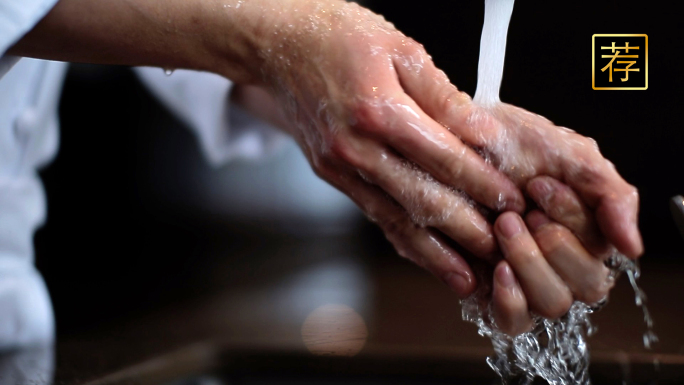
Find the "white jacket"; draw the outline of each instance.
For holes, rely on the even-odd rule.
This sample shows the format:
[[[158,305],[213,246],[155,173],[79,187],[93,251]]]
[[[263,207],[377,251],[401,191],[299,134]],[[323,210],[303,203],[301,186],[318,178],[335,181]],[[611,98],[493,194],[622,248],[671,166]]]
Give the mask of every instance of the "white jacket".
[[[2,0],[0,4],[0,350],[21,346],[51,343],[54,337],[54,320],[48,293],[42,278],[33,265],[33,234],[46,218],[46,198],[37,170],[53,158],[58,148],[59,138],[57,108],[67,64],[63,63],[7,56],[5,52],[40,20],[58,0]],[[276,147],[284,138],[282,134],[234,109],[228,104],[232,83],[218,75],[188,71],[177,71],[168,78],[160,68],[136,68],[141,80],[195,132],[206,156],[211,163],[217,165],[237,157],[256,158]]]

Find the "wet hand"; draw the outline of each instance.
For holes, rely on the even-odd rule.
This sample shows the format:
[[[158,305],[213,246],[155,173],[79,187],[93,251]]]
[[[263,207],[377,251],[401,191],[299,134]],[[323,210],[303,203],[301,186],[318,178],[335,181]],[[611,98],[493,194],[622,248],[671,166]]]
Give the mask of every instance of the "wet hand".
[[[399,253],[427,269],[447,283],[461,296],[469,295],[475,287],[475,281],[467,263],[445,238],[451,238],[467,251],[480,258],[491,258],[498,250],[492,227],[474,204],[497,210],[524,211],[524,198],[516,185],[435,118],[435,108],[444,116],[451,105],[432,106],[429,113],[423,107],[432,103],[435,90],[468,101],[467,95],[460,93],[434,65],[422,46],[403,35],[381,17],[353,3],[331,0],[277,2],[285,21],[271,30],[265,25],[263,35],[268,43],[262,48],[264,82],[272,91],[290,122],[290,131],[299,143],[317,174],[352,198],[372,220],[380,226]]]
[[[542,191],[554,195],[554,203],[565,210],[554,210],[555,221],[541,211],[535,210],[526,215],[525,222],[517,213],[504,213],[496,221],[495,232],[505,259],[497,265],[494,274],[492,296],[494,315],[497,324],[504,332],[515,335],[529,330],[532,325],[530,311],[547,318],[557,318],[566,314],[574,300],[595,304],[607,297],[609,291],[615,282],[603,262],[610,252],[609,248],[595,238],[597,225],[590,212],[577,195],[567,186],[549,177],[540,177],[532,180],[529,184],[539,184],[544,187]]]
[[[643,246],[637,223],[638,205],[638,194],[636,188],[628,184],[617,172],[613,164],[602,156],[595,141],[566,128],[556,126],[545,118],[511,105],[501,104],[487,108],[467,104],[462,106],[458,115],[453,117],[457,133],[491,157],[492,161],[532,198],[552,219],[566,215],[565,211],[582,212],[571,220],[580,238],[591,251],[601,252],[607,250],[607,244],[612,245],[628,257],[635,258],[643,254]],[[576,192],[585,208],[579,211],[577,207],[570,207],[559,204],[571,190]],[[552,179],[564,182],[567,188],[554,187]],[[536,176],[552,177],[531,182]],[[557,190],[559,194],[552,194],[553,190]]]
[[[474,103],[464,94],[440,80],[440,71],[429,61],[418,70],[411,66],[396,66],[403,80],[405,91],[411,95],[428,95],[417,100],[421,108],[462,140],[475,148],[514,181],[537,205],[554,225],[544,229],[556,229],[555,233],[535,231],[521,239],[527,239],[526,248],[554,260],[556,247],[577,265],[588,261],[587,254],[597,259],[605,259],[615,247],[628,257],[635,258],[643,253],[642,240],[637,226],[638,194],[635,188],[624,181],[616,171],[613,165],[601,155],[594,141],[565,128],[555,126],[547,119],[510,105],[500,104],[485,108]],[[539,310],[540,314],[556,315],[569,306],[568,289],[550,290],[561,302],[557,308],[534,302],[531,307]],[[590,292],[603,293],[604,289],[576,286],[572,296],[587,301],[596,299]],[[519,297],[509,295],[512,308],[528,308],[527,304],[515,299]],[[596,269],[593,278],[607,273],[602,263],[593,262],[592,266]],[[501,263],[495,275],[505,280],[508,263]],[[545,279],[549,285],[558,284],[558,278],[549,274]],[[555,247],[556,239],[572,239]],[[540,242],[538,246],[529,241],[530,237]],[[538,218],[542,213],[533,213],[530,218]],[[541,286],[537,285],[535,291],[542,293]],[[517,313],[523,319],[529,315]]]

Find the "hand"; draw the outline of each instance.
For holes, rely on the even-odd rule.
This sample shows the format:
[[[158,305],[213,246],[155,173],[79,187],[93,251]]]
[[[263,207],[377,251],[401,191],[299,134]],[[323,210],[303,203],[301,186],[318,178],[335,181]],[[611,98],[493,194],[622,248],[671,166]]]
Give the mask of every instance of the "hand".
[[[559,197],[549,193],[548,179],[529,182],[538,175],[548,176],[564,183],[578,194],[586,208],[584,218],[594,218],[591,223],[576,223],[580,218],[569,219],[577,230],[576,234],[589,250],[601,253],[608,251],[608,244],[612,245],[628,257],[635,258],[643,254],[643,246],[637,224],[638,202],[637,190],[622,179],[613,165],[601,155],[595,141],[580,135],[569,129],[555,126],[547,119],[510,105],[500,104],[490,108],[484,108],[471,103],[455,103],[450,114],[441,116],[441,120],[467,142],[481,149],[499,169],[503,171],[522,189],[553,219],[564,216],[565,207],[554,202]]]
[[[561,215],[556,215],[554,221],[541,211],[535,210],[527,214],[525,223],[517,213],[504,213],[496,221],[495,232],[505,259],[497,265],[494,273],[492,297],[495,322],[505,332],[513,336],[528,331],[532,326],[530,311],[547,318],[558,318],[568,311],[575,299],[593,305],[606,298],[615,281],[601,259],[606,255],[599,247],[593,255],[574,234],[588,234],[590,240],[596,234],[590,230],[597,225],[590,212],[570,188],[549,177],[534,178],[530,183],[544,185],[547,193],[553,195],[556,206],[565,208]]]
[[[524,211],[524,200],[518,188],[504,175],[435,119],[436,114],[449,115],[449,103],[431,106],[430,114],[420,107],[431,104],[434,92],[447,93],[463,103],[469,103],[469,98],[456,90],[443,73],[435,68],[422,46],[404,36],[382,18],[355,4],[334,0],[278,2],[285,22],[273,30],[262,31],[268,42],[263,48],[265,84],[269,85],[291,123],[290,129],[318,175],[348,195],[380,226],[399,253],[427,269],[446,282],[461,296],[467,296],[475,288],[475,281],[467,262],[443,239],[442,233],[479,258],[491,258],[498,250],[491,226],[473,203],[497,210]]]
[[[615,214],[615,208],[621,204],[628,209],[621,218],[617,209],[618,223],[636,229],[636,194],[600,155],[590,140],[554,126],[547,120],[514,107],[503,105],[488,111],[472,103],[468,96],[458,91],[434,65],[419,45],[400,34],[377,16],[356,6],[334,2],[309,2],[318,6],[317,10],[304,10],[305,19],[316,34],[305,33],[292,24],[289,34],[280,32],[272,48],[265,49],[266,78],[292,121],[291,129],[318,173],[350,196],[381,226],[400,252],[445,280],[463,296],[474,288],[474,281],[464,260],[440,238],[439,231],[453,238],[479,257],[491,256],[497,248],[485,219],[448,186],[456,186],[473,195],[476,201],[497,209],[512,207],[520,213],[518,197],[491,200],[491,184],[478,178],[477,171],[496,176],[495,185],[507,186],[464,145],[477,147],[529,194],[551,218],[568,227],[551,235],[537,234],[543,249],[555,255],[546,239],[565,235],[585,244],[586,250],[572,243],[573,259],[578,264],[588,252],[600,256],[609,250],[608,241],[602,234],[599,221],[609,228],[614,224],[600,213]],[[529,284],[531,307],[541,314],[554,315],[569,305],[570,301],[561,302],[557,308],[548,308],[533,295],[541,288],[534,282]],[[560,188],[552,178],[531,178],[546,174],[571,182],[596,209],[588,209],[569,187]],[[639,254],[640,241],[638,231],[621,244],[625,250],[632,241],[632,254]],[[567,298],[573,295],[588,301],[592,296],[558,289]],[[462,138],[463,142],[449,135],[435,121],[441,122]],[[585,171],[590,179],[586,185],[573,172]],[[597,277],[606,271],[601,263],[593,263]],[[557,275],[547,274],[546,284],[558,284]],[[348,25],[350,13],[355,19],[353,33]],[[540,250],[533,243],[527,250]],[[497,272],[506,271],[505,264]],[[555,273],[547,266],[547,273]]]
[[[524,211],[524,200],[518,187],[528,189],[524,182],[535,175],[552,175],[577,190],[594,214],[606,239],[631,258],[642,252],[636,224],[636,191],[622,180],[587,140],[558,129],[547,121],[510,106],[485,111],[473,104],[467,95],[458,91],[434,65],[421,46],[403,35],[381,17],[354,4],[338,0],[163,1],[107,2],[91,0],[61,0],[34,28],[7,52],[16,55],[55,60],[196,69],[216,72],[242,84],[267,85],[286,107],[289,125],[317,173],[352,197],[383,229],[402,255],[409,257],[449,283],[463,297],[476,286],[466,262],[440,237],[443,233],[475,255],[486,259],[498,250],[491,226],[466,196],[477,203],[496,210]],[[492,155],[493,166],[483,161],[471,147]],[[517,187],[495,168],[500,167],[518,183]]]
[[[467,106],[462,112],[469,126],[480,129],[470,131],[472,140],[533,199],[541,210],[529,213],[524,224],[519,216],[510,212],[499,217],[495,226],[498,242],[506,259],[497,265],[494,276],[492,297],[495,320],[502,330],[513,335],[529,330],[531,324],[530,311],[547,318],[557,318],[565,314],[575,299],[592,305],[606,297],[613,284],[613,280],[603,262],[616,248],[629,257],[638,257],[644,251],[637,225],[638,195],[635,188],[627,184],[617,173],[612,164],[601,156],[595,142],[564,128],[556,127],[546,119],[509,105],[502,104],[488,110],[475,106]]]

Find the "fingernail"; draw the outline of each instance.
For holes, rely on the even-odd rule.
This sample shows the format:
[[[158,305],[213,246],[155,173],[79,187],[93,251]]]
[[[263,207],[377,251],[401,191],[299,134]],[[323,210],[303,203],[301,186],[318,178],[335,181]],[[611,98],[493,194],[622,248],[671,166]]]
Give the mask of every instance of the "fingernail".
[[[467,297],[470,293],[471,279],[460,274],[456,273],[449,273],[445,278],[447,285],[459,295],[459,297],[463,298]]]
[[[509,289],[513,288],[516,284],[516,280],[512,270],[508,264],[504,264],[504,265],[496,270],[496,278],[500,285],[505,288]]]
[[[505,238],[509,239],[521,233],[523,228],[523,223],[519,216],[515,214],[504,214],[502,218],[498,222],[500,231]]]

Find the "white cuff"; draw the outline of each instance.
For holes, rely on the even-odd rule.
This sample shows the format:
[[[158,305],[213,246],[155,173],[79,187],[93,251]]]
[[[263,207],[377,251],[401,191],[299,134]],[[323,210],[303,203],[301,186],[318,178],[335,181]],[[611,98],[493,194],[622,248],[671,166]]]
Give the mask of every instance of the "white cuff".
[[[170,76],[165,76],[163,69],[146,67],[134,69],[143,83],[179,118],[190,127],[197,137],[207,160],[215,167],[237,158],[248,159],[257,159],[272,153],[285,142],[286,135],[267,124],[251,116],[230,102],[230,94],[234,83],[220,76],[210,73],[185,70],[177,70]]]
[[[16,58],[9,57],[5,58],[6,51],[19,40],[39,22],[57,2],[59,0],[2,0],[0,3],[0,79],[16,62]]]

